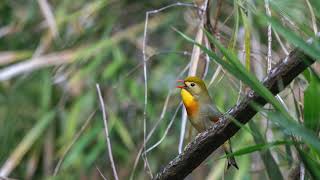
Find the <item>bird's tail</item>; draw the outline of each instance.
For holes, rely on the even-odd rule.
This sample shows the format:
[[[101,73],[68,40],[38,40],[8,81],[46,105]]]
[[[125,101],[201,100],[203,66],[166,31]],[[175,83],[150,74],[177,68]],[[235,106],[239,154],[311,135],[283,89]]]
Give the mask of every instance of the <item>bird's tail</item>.
[[[228,157],[227,158],[227,169],[228,169],[232,166],[233,166],[237,169],[239,169],[239,168],[235,159],[234,156],[230,156]],[[232,149],[229,141],[230,140],[226,141],[223,145],[224,150],[227,156],[228,155],[231,153],[232,153]]]

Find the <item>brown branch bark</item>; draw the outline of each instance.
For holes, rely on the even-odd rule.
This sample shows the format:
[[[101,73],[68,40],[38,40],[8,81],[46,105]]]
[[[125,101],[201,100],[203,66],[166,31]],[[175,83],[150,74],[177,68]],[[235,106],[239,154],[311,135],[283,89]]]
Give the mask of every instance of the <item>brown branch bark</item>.
[[[229,110],[226,115],[220,118],[219,122],[208,130],[198,135],[193,142],[192,142],[186,147],[184,152],[180,154],[167,165],[156,175],[155,179],[183,179],[197,167],[214,151],[221,146],[224,142],[232,137],[232,136],[241,128],[227,118],[227,117],[231,116],[243,124],[247,123],[257,112],[251,105],[253,103],[263,106],[268,102],[251,89],[242,101],[237,105]],[[273,68],[263,82],[264,85],[275,95],[281,91],[285,87],[290,84],[291,81],[314,62],[312,58],[303,53],[301,50],[295,49],[290,54],[287,59],[283,60]]]

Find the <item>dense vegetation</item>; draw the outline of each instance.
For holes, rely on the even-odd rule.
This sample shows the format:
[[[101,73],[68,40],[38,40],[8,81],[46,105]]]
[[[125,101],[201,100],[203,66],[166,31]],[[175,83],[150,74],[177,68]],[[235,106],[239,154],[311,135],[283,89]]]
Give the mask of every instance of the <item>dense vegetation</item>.
[[[108,129],[114,161],[119,179],[143,179],[155,174],[182,150],[196,135],[188,123],[185,128],[179,90],[175,88],[177,79],[182,79],[191,73],[188,68],[196,68],[198,76],[202,76],[208,85],[211,96],[222,113],[240,102],[249,88],[256,90],[271,103],[263,107],[257,107],[260,112],[231,139],[240,170],[225,170],[225,156],[218,150],[190,175],[194,179],[271,179],[275,177],[282,179],[320,179],[320,83],[319,72],[320,46],[317,38],[320,15],[320,2],[316,0],[264,0],[211,0],[208,15],[189,1],[178,3],[163,0],[153,1],[130,1],[96,0],[58,1],[36,0],[17,1],[2,0],[0,4],[0,170],[0,178],[35,179],[101,179],[103,175],[110,179],[114,179],[107,147],[104,122],[96,86],[99,83],[107,113]],[[282,62],[296,46],[317,61],[298,77],[275,98],[259,83],[277,63]],[[210,30],[202,35],[198,33],[209,26],[200,19],[206,16],[210,16]],[[200,46],[196,42],[202,43],[201,49],[208,52],[197,55],[193,50]],[[196,36],[204,39],[193,42]],[[196,1],[196,5],[201,5],[202,1]],[[306,42],[312,38],[313,44]],[[199,60],[198,65],[192,62]],[[147,145],[142,149],[145,140]],[[146,27],[146,11],[148,19]],[[183,138],[183,146],[179,146]],[[150,10],[161,9],[157,12]]]

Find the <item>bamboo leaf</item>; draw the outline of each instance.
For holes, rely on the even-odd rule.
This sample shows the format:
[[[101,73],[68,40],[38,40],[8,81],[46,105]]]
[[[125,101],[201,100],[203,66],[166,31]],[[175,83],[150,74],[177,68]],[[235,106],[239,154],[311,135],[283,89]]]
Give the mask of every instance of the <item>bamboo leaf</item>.
[[[314,133],[307,129],[303,126],[295,122],[287,120],[282,114],[273,112],[269,112],[268,115],[272,121],[276,122],[281,127],[286,130],[287,135],[288,134],[292,133],[299,136],[307,143],[311,145],[319,152],[318,146],[319,140],[319,139]]]
[[[228,61],[223,60],[214,53],[202,45],[197,43],[193,40],[182,33],[178,31],[179,34],[191,43],[196,44],[214,60],[220,64],[233,75],[251,87],[255,91],[273,105],[276,110],[280,112],[282,121],[279,124],[282,128],[287,130],[287,131],[297,135],[301,136],[303,140],[313,146],[318,151],[320,151],[320,142],[317,136],[308,130],[297,123],[293,118],[285,109],[282,105],[274,96],[256,77],[252,75],[245,69],[236,56],[233,52],[231,52],[221,45],[221,43],[211,36],[210,33],[206,32],[209,40],[210,41],[215,44],[222,53],[227,59]],[[274,122],[279,122],[278,120]]]
[[[307,89],[305,90],[304,95],[304,121],[305,127],[306,127],[313,130],[316,133],[318,133],[320,128],[320,109],[319,111],[320,104],[320,83],[317,78],[313,75],[311,75],[310,79],[310,83]]]
[[[241,13],[244,25],[245,31],[245,40],[244,38],[245,46],[245,63],[246,61],[245,65],[247,70],[250,71],[250,67],[251,63],[250,61],[251,51],[251,40],[250,33],[251,35],[249,22],[247,17],[243,11],[242,9],[241,12]]]
[[[272,26],[272,28],[282,35],[286,40],[303,50],[304,52],[312,57],[317,60],[320,61],[320,49],[318,41],[318,38],[316,38],[309,42],[307,42],[300,36],[296,34],[291,30],[290,30],[282,25],[279,21],[274,18],[266,16],[266,15],[259,13],[257,13],[260,18],[265,22],[269,22]],[[312,41],[316,41],[318,43],[312,43]]]
[[[301,159],[302,159],[303,162],[306,168],[309,172],[310,174],[313,178],[314,179],[320,179],[320,173],[319,168],[320,170],[320,164],[317,162],[312,158],[307,154],[309,153],[307,153],[299,148],[300,147],[296,147],[296,149],[297,149]]]
[[[242,148],[227,155],[222,156],[222,157],[218,159],[221,159],[226,158],[230,156],[239,156],[248,154],[259,151],[264,151],[264,150],[272,148],[276,146],[284,145],[288,144],[290,145],[294,144],[290,141],[273,141],[275,142],[265,143],[259,143],[255,145],[250,146],[243,148]]]

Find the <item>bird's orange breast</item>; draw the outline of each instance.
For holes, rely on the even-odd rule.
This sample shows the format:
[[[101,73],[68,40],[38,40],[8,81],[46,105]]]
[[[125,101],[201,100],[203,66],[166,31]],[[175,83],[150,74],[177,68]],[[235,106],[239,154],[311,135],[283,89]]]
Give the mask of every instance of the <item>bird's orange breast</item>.
[[[191,117],[195,116],[198,112],[199,108],[199,104],[197,100],[195,100],[193,96],[186,90],[185,89],[181,89],[181,95],[182,99],[187,111],[188,116],[192,116]]]

